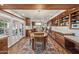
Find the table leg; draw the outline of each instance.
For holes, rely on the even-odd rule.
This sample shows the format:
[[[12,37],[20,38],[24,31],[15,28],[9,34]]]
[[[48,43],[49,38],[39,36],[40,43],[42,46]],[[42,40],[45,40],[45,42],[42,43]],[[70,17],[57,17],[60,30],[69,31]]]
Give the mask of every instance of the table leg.
[[[34,44],[35,46],[34,42],[34,39],[32,39],[32,49],[35,50]]]

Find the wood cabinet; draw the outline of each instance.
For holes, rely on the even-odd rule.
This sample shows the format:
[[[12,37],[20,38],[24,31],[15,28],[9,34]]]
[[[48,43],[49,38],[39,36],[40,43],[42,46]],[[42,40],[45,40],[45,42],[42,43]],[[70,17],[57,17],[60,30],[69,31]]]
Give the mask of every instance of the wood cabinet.
[[[76,42],[71,39],[64,37],[64,35],[60,33],[57,32],[53,32],[49,35],[52,37],[52,41],[55,41],[53,43],[55,44],[53,44],[57,52],[62,53],[64,53],[64,51],[70,54],[79,54],[79,43]]]
[[[65,37],[65,48],[69,51],[74,54],[79,54],[79,43],[77,43],[68,38]]]
[[[30,18],[26,18],[25,21],[26,21],[26,25],[29,26],[30,26]]]
[[[64,43],[65,45],[65,39],[63,35],[63,34],[56,32],[55,33],[55,39],[61,46],[65,47]]]
[[[7,54],[8,52],[8,38],[6,37],[2,38],[0,38],[0,54]]]
[[[65,39],[63,34],[58,32],[53,31],[51,34],[53,39],[57,42],[59,43],[57,44],[59,44],[63,47],[65,47]]]
[[[55,52],[58,54],[67,54],[69,52],[63,47],[55,40],[53,34],[52,37],[49,33],[49,36],[54,47]]]
[[[26,30],[26,37],[30,36],[29,35],[29,30]]]

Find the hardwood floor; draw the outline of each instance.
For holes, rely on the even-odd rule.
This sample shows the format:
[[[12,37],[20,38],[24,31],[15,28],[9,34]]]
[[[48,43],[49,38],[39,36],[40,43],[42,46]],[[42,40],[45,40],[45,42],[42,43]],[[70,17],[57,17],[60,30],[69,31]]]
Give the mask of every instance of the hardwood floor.
[[[24,43],[27,43],[28,38],[24,38],[22,39],[14,45],[12,47],[8,48],[8,53],[11,54],[17,54],[21,48],[26,44]]]
[[[54,41],[51,41],[52,39],[50,37],[48,37],[48,40],[46,45],[46,49],[44,51],[42,51],[39,49],[34,51],[34,50],[32,50],[32,45],[30,44],[30,39],[29,38],[24,38],[21,40],[16,44],[15,45],[8,49],[8,52],[9,54],[66,54],[66,51],[63,52],[62,50],[60,51],[57,49],[60,48],[60,46],[57,45]],[[57,46],[54,45],[57,45]],[[57,46],[59,46],[57,47]],[[62,49],[62,48],[61,49]]]

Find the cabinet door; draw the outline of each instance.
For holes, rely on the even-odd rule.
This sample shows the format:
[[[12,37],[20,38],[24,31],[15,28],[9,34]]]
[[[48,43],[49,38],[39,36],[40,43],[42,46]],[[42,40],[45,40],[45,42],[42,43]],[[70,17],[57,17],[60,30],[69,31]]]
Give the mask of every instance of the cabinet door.
[[[8,53],[8,45],[7,38],[1,38],[0,41],[0,54],[3,54]]]
[[[65,43],[65,40],[63,35],[59,33],[55,33],[55,37],[57,37],[55,39],[58,43],[64,47]]]
[[[69,51],[74,54],[78,53],[79,55],[79,45],[72,41],[70,40],[72,39],[65,38],[65,48]]]

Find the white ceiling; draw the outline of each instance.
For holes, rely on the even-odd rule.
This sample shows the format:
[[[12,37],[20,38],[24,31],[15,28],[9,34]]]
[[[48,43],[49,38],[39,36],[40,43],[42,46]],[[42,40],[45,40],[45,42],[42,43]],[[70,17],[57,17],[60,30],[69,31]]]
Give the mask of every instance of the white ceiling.
[[[12,15],[0,10],[0,20],[1,20],[9,22],[15,20],[20,22],[24,22],[22,23],[26,22],[24,21],[23,20]]]
[[[6,11],[16,15],[22,18],[29,17],[32,21],[39,22],[39,21],[47,23],[46,22],[48,21],[52,18],[56,16],[65,11],[66,10],[13,10],[15,9],[7,10],[9,9],[5,10]]]

